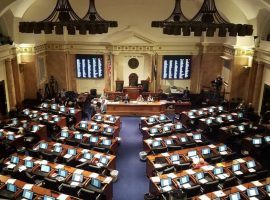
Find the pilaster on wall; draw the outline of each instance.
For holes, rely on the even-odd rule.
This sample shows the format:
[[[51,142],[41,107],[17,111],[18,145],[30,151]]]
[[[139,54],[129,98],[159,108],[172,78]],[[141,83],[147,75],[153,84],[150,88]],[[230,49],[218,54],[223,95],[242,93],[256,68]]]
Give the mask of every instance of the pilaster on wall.
[[[6,59],[5,61],[6,71],[7,83],[9,94],[8,93],[9,103],[11,108],[16,106],[16,101],[15,88],[13,72],[11,59]]]

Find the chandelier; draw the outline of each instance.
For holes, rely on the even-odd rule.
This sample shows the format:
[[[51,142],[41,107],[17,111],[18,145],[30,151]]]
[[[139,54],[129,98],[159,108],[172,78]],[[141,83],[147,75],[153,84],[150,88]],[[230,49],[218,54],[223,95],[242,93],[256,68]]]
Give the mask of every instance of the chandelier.
[[[57,0],[57,4],[52,12],[47,18],[42,21],[36,22],[19,22],[19,31],[23,33],[28,33],[41,34],[43,30],[45,34],[52,34],[54,29],[55,33],[60,35],[64,33],[63,29],[65,26],[69,35],[75,35],[78,29],[80,34],[86,34],[88,30],[89,34],[98,34],[107,33],[109,27],[118,27],[117,21],[108,21],[103,19],[97,12],[95,5],[95,0],[89,0],[89,8],[87,14],[81,19],[75,12],[72,8],[68,0]]]
[[[226,37],[227,33],[229,33],[229,36],[251,36],[253,32],[253,26],[248,24],[237,24],[231,23],[224,19],[219,13],[216,7],[214,0],[204,0],[202,6],[197,14],[190,20],[185,17],[181,9],[181,0],[175,0],[175,7],[170,17],[165,20],[161,21],[152,21],[151,27],[163,28],[163,34],[174,35],[181,35],[182,32],[184,36],[190,36],[192,31],[194,34],[194,36],[202,36],[203,32],[206,32],[206,37],[213,37],[217,29],[218,31],[218,37]]]

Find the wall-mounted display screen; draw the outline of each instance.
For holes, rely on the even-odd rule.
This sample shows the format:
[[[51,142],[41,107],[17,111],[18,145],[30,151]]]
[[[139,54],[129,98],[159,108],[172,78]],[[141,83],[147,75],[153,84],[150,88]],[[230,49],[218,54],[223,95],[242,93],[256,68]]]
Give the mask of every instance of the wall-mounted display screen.
[[[191,56],[179,55],[175,56],[168,55],[164,56],[163,57],[163,61],[162,78],[165,79],[190,79],[191,73]]]
[[[77,78],[82,78],[97,79],[104,78],[104,59],[103,55],[76,55],[76,68]]]

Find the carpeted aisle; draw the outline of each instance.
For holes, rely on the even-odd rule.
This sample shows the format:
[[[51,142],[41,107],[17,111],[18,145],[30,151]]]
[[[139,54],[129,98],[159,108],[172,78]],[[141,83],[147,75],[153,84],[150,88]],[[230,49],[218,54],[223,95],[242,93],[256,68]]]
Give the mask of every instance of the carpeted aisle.
[[[114,185],[114,190],[113,192],[114,196],[114,200],[143,200],[144,194],[148,192],[149,188],[149,181],[147,177],[145,172],[146,170],[146,166],[145,162],[141,162],[139,158],[139,152],[143,150],[142,141],[142,135],[140,134],[139,127],[140,117],[121,117],[122,125],[121,129],[120,136],[122,140],[118,150],[117,161],[116,167],[119,172],[119,177],[118,181]]]

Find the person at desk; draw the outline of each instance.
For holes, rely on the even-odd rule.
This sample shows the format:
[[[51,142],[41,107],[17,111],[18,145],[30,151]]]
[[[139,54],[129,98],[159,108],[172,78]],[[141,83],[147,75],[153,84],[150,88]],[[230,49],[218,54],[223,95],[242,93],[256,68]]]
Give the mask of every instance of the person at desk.
[[[208,165],[208,164],[202,157],[201,159],[200,157],[199,162],[196,163],[195,161],[192,165],[192,167],[195,169],[199,169],[204,166]]]
[[[189,99],[190,92],[188,87],[186,87],[186,88],[183,92],[183,99]]]
[[[128,103],[130,100],[128,94],[126,93],[122,100],[124,103]]]
[[[154,100],[154,98],[149,94],[148,98],[147,96],[147,101],[149,102],[153,102]]]
[[[137,102],[143,102],[144,100],[143,96],[141,95],[139,95],[137,99]]]

